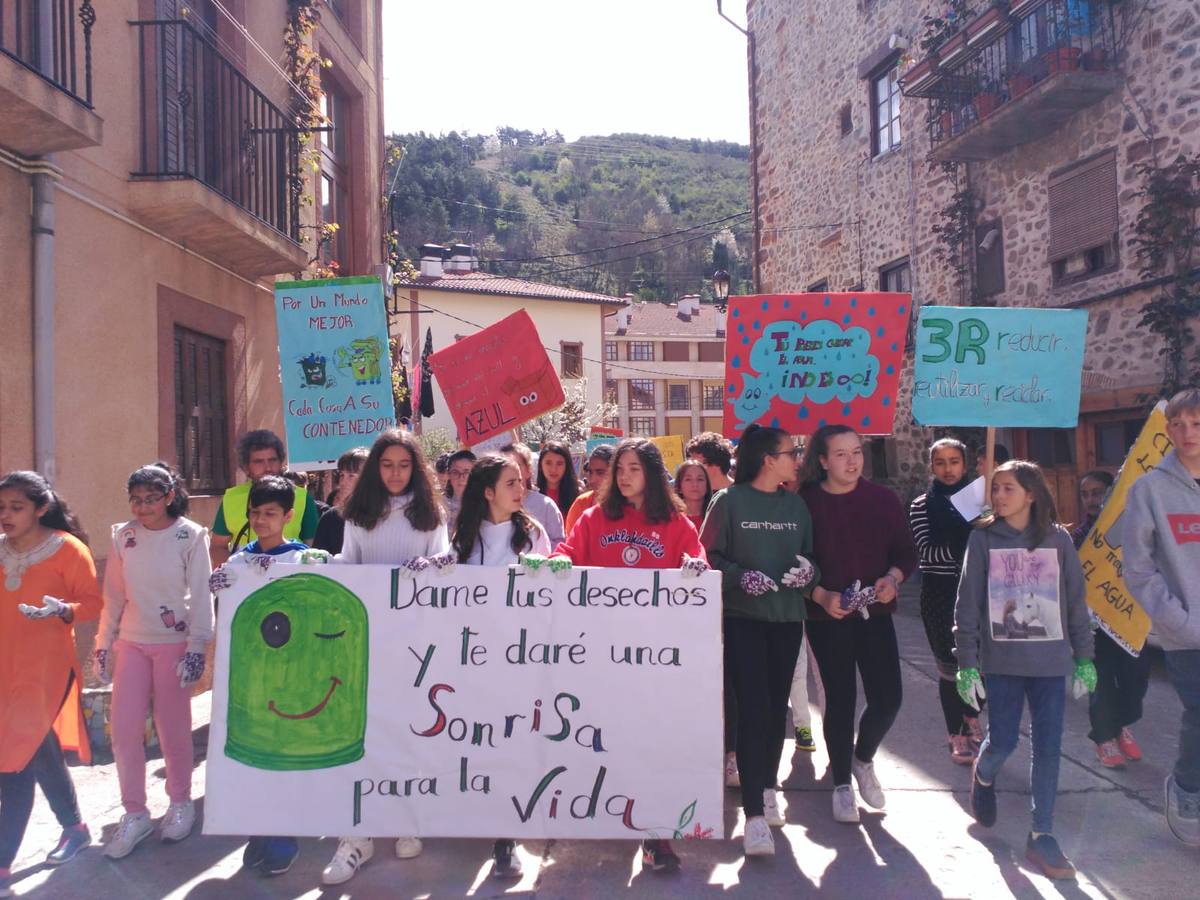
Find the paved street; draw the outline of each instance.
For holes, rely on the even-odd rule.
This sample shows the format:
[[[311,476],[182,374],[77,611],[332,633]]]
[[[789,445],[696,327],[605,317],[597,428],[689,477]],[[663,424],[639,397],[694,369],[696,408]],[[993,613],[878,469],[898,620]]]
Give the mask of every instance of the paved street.
[[[867,814],[859,829],[832,822],[824,754],[786,756],[781,770],[790,824],[777,834],[775,858],[744,861],[738,840],[682,845],[683,871],[671,877],[642,873],[632,842],[531,842],[523,848],[527,874],[516,886],[488,880],[489,840],[429,840],[421,858],[404,862],[392,858],[390,844],[380,840],[376,857],[343,891],[318,889],[320,871],[334,850],[335,840],[303,840],[301,858],[288,874],[272,880],[238,871],[242,844],[233,838],[194,836],[171,848],[151,837],[126,860],[112,864],[94,847],[60,871],[45,869],[39,863],[57,838],[57,826],[41,798],[14,870],[19,897],[74,898],[441,897],[520,895],[554,898],[743,896],[912,897],[1194,897],[1200,852],[1183,847],[1168,833],[1162,815],[1162,781],[1175,751],[1179,706],[1157,659],[1144,721],[1138,730],[1147,759],[1122,771],[1101,770],[1088,738],[1084,703],[1069,703],[1056,832],[1081,873],[1077,883],[1053,883],[1028,869],[1023,857],[1028,821],[1028,743],[1025,739],[1000,778],[1000,821],[990,832],[974,825],[965,809],[968,770],[952,765],[945,750],[931,659],[911,594],[898,618],[905,694],[904,707],[876,765],[888,796],[887,815]],[[109,835],[121,813],[114,765],[73,768],[85,815],[96,837]],[[161,759],[152,764],[151,805],[156,818],[164,812]],[[195,701],[197,748],[206,745],[207,695]],[[741,825],[730,791],[726,808],[726,828],[740,836]],[[194,776],[195,795],[203,806],[203,766]]]

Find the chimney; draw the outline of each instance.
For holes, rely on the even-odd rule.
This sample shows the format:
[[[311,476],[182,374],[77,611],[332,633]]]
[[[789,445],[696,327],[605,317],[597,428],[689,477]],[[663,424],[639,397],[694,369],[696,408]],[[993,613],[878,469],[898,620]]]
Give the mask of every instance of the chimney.
[[[473,247],[467,244],[457,243],[450,248],[450,258],[445,270],[457,274],[469,273],[475,270],[475,259]]]
[[[443,261],[447,248],[437,244],[428,243],[421,246],[420,274],[424,277],[439,278],[443,276]]]
[[[721,337],[726,336],[726,312],[723,306],[715,307],[715,335]]]
[[[630,307],[626,306],[618,310],[616,314],[616,322],[617,326],[616,333],[619,335],[625,335],[631,323],[632,311]]]
[[[683,296],[679,301],[677,308],[677,317],[683,321],[690,322],[693,316],[699,315],[700,302],[699,295],[692,294]]]

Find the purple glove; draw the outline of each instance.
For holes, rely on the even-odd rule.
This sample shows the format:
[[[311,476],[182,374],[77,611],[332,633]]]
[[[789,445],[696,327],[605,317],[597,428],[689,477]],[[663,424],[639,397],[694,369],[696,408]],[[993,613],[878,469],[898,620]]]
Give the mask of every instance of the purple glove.
[[[97,678],[102,684],[111,684],[112,678],[112,674],[109,670],[109,650],[97,648],[93,653],[94,671]]]
[[[778,585],[770,578],[758,570],[750,570],[743,573],[740,579],[740,585],[741,589],[752,596],[760,596],[769,592],[774,592],[778,590]]]
[[[691,557],[684,553],[682,563],[680,567],[681,576],[695,577],[709,570],[710,567],[705,560],[697,557]]]
[[[848,612],[858,612],[864,619],[869,618],[868,606],[873,603],[878,602],[875,588],[871,586],[861,589],[861,582],[857,580],[842,592],[839,603],[840,608]]]
[[[203,653],[188,650],[183,656],[177,665],[176,673],[180,678],[180,687],[184,688],[198,681],[203,675],[205,668],[205,658]]]
[[[796,557],[798,564],[783,575],[781,581],[786,588],[801,589],[811,584],[815,574],[815,570],[811,562],[801,555],[797,554]]]
[[[414,578],[429,568],[431,564],[430,560],[424,557],[418,556],[411,559],[399,567],[400,576],[407,578]]]
[[[439,575],[447,575],[451,573],[457,564],[458,560],[458,556],[456,552],[452,550],[448,550],[441,554],[436,555],[428,559],[428,563],[434,568]]]
[[[230,567],[223,565],[213,571],[209,579],[208,586],[211,593],[217,594],[221,591],[232,587],[236,579],[234,573]]]

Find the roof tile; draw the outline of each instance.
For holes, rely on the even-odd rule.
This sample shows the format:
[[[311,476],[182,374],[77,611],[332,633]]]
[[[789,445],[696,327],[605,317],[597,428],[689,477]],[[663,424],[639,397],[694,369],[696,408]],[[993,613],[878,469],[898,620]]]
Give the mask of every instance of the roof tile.
[[[619,297],[569,288],[517,278],[476,271],[460,273],[446,273],[441,276],[424,276],[396,282],[396,287],[441,290],[474,293],[526,297],[530,298],[610,305],[624,305],[626,301]]]

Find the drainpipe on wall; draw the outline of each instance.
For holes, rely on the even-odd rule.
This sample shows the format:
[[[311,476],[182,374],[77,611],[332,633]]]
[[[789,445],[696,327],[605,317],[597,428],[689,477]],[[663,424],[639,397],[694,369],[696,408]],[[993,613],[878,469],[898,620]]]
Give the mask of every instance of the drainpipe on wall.
[[[754,224],[752,236],[752,284],[755,293],[761,293],[760,256],[762,226],[759,194],[756,79],[757,74],[755,36],[748,28],[743,28],[722,11],[722,0],[717,0],[718,14],[747,38],[749,104],[750,108],[750,158],[752,201],[752,220]],[[747,3],[747,19],[752,3]]]
[[[53,483],[56,477],[55,415],[55,315],[54,228],[56,167],[54,153],[41,158],[42,165],[32,176],[32,221],[31,225],[32,251],[33,364],[34,462],[36,470]],[[39,70],[53,81],[54,36],[51,25],[53,19],[52,0],[39,0],[37,8]]]

